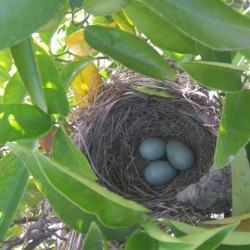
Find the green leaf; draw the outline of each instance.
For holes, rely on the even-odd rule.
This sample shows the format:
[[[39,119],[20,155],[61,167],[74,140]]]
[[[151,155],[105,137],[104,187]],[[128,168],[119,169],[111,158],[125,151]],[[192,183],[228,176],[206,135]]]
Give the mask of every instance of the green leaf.
[[[67,115],[69,111],[69,107],[67,98],[62,81],[55,65],[49,55],[45,54],[39,54],[41,55],[37,55],[37,60],[41,78],[43,89],[44,94],[49,113],[52,114],[58,114]]]
[[[214,229],[209,229],[204,231],[181,237],[179,238],[193,244],[196,244],[192,247],[188,249],[190,250],[210,250],[217,249],[218,246],[222,243],[224,239],[229,233],[233,231],[237,224],[233,224],[229,225]]]
[[[12,58],[11,53],[9,47],[8,49],[2,50],[0,50],[0,58],[1,58],[0,62],[0,66],[2,66],[8,73],[11,70],[12,66]]]
[[[245,89],[237,93],[228,93],[226,96],[226,100],[221,120],[214,158],[216,168],[219,168],[225,166],[232,161],[239,150],[248,143],[249,139],[250,131],[250,109],[249,111],[250,103],[250,90]]]
[[[33,50],[33,46],[31,38],[28,38],[11,47],[11,52],[17,68],[21,78],[24,84],[26,89],[30,96],[33,103],[39,107],[42,111],[47,112],[47,108],[44,96],[42,89],[42,85],[37,65],[34,52]]]
[[[136,27],[150,39],[152,43],[161,48],[181,53],[197,54],[197,50],[194,41],[187,36],[181,32],[168,22],[154,12],[148,8],[141,2],[134,2],[125,9],[126,13]]]
[[[62,128],[58,128],[56,135],[54,139],[52,150],[52,158],[66,167],[68,168],[68,170],[87,177],[93,180],[97,180],[97,178],[92,169],[88,161],[81,151],[79,150],[67,135],[66,133]]]
[[[162,231],[159,227],[155,225],[151,218],[147,218],[142,224],[147,234],[154,239],[155,239],[161,242],[162,248],[162,249],[175,250],[180,249],[184,250],[186,249],[188,250],[194,244],[187,241],[173,237],[166,232]]]
[[[174,72],[162,57],[149,45],[141,39],[129,33],[119,30],[120,29],[98,26],[92,25],[85,28],[84,35],[86,40],[93,48],[102,52],[112,57],[116,60],[120,62],[131,69],[138,72],[158,79],[175,79]]]
[[[68,170],[68,169],[49,159],[37,151],[32,151],[12,143],[6,144],[20,157],[24,160],[27,167],[32,170],[32,174],[37,169],[39,169],[43,176],[37,180],[45,187],[49,184],[60,196],[65,198],[70,203],[87,213],[90,213],[97,216],[98,220],[108,227],[118,228],[125,227],[129,227],[138,223],[142,220],[142,217],[148,210],[135,202],[129,201],[107,190],[95,182]]]
[[[217,0],[203,1],[191,0],[187,1],[183,0],[158,0],[154,1],[148,0],[142,0],[145,4],[157,14],[166,20],[182,32],[198,42],[203,44],[211,48],[219,50],[238,50],[250,47],[250,19],[247,17],[242,15],[231,8],[222,1]]]
[[[74,10],[81,7],[84,0],[69,0],[69,4],[72,10]]]
[[[233,206],[232,207],[232,211],[234,216],[238,215],[242,215],[250,212],[250,201],[249,197],[250,189],[250,168],[245,148],[243,147],[238,153],[235,158],[232,162],[232,202]]]
[[[8,70],[3,67],[4,66],[0,65],[0,83],[3,82],[5,82],[9,80],[10,78],[10,76]]]
[[[24,102],[24,99],[27,93],[27,92],[19,75],[17,71],[11,78],[6,87],[5,87],[3,99],[3,103],[8,104],[20,104]]]
[[[59,12],[61,12],[63,8],[67,2],[66,0],[35,0],[0,0],[0,31],[1,29],[0,38],[0,50],[9,47],[18,42],[26,38],[48,22],[51,19]]]
[[[227,92],[233,92],[240,91],[243,87],[241,79],[243,75],[244,70],[241,69],[230,64],[214,62],[189,62],[185,63],[181,63],[179,64],[192,78],[208,88],[210,88]]]
[[[15,216],[20,202],[22,198],[26,188],[29,176],[29,174],[27,170],[22,163],[13,153],[9,153],[0,163],[0,209],[0,240],[4,240],[3,239],[10,226],[12,221]]]
[[[83,4],[83,9],[87,12],[95,16],[104,16],[112,14],[117,12],[130,4],[131,0],[85,0]]]
[[[82,248],[82,250],[103,250],[105,245],[108,243],[106,243],[101,231],[96,224],[97,223],[92,222],[90,226],[89,230],[84,240],[84,244]]]
[[[37,138],[45,133],[51,128],[52,124],[50,116],[44,113],[36,107],[31,105],[23,104],[0,104],[0,144],[4,144],[8,141],[13,141],[22,139],[30,139]]]
[[[230,64],[232,60],[232,52],[230,51],[220,51],[209,48],[201,44],[197,43],[196,44],[196,45],[198,52],[200,55],[202,60],[205,61],[214,61],[219,62],[228,63]]]
[[[62,79],[64,87],[67,90],[74,79],[80,72],[83,68],[87,66],[87,65],[95,59],[92,58],[89,58],[81,60],[77,61],[74,61],[68,64],[64,67],[63,68],[60,75]]]
[[[158,249],[157,246],[157,241],[149,236],[147,233],[140,231],[136,233],[131,235],[128,239],[126,245],[125,250],[136,250],[141,249],[154,250]]]

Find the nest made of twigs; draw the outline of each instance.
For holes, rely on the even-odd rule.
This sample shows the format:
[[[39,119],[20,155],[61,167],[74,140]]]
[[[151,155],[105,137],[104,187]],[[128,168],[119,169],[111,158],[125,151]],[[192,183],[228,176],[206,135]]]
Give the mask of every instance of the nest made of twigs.
[[[177,194],[190,184],[198,182],[200,178],[209,172],[213,162],[216,138],[220,115],[220,106],[216,98],[203,88],[190,82],[188,76],[180,76],[176,82],[164,81],[157,81],[130,71],[125,71],[115,76],[110,83],[105,84],[105,90],[96,100],[94,104],[82,110],[77,125],[78,129],[74,137],[75,142],[88,158],[102,185],[114,192],[148,207],[156,217],[163,216],[173,219],[180,219],[189,220],[195,214],[193,208],[180,203],[176,199]],[[149,185],[144,179],[143,172],[148,163],[139,155],[138,147],[143,138],[157,136],[167,141],[171,138],[178,139],[191,147],[196,155],[195,165],[190,170],[179,172],[178,176],[168,185],[157,187]],[[134,86],[151,88],[158,93],[169,95],[171,97],[163,97],[158,95],[146,94],[134,89]],[[203,212],[199,211],[200,216],[206,216]]]

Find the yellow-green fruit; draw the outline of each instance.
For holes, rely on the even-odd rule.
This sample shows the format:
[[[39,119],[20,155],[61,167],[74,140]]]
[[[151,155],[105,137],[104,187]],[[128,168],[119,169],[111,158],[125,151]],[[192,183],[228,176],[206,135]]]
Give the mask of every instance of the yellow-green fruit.
[[[150,137],[145,139],[140,143],[139,150],[140,154],[143,158],[147,160],[152,161],[160,159],[166,155],[166,143],[163,139],[156,137]]]
[[[167,156],[169,161],[172,165],[174,167],[179,170],[186,170],[190,168],[194,165],[195,157],[194,153],[190,147],[184,143],[180,141],[175,139],[172,139],[167,142],[166,147]]]
[[[156,186],[165,185],[172,181],[175,178],[177,174],[177,170],[167,162],[165,161],[153,161],[155,162],[151,162],[146,168],[144,172],[144,177],[147,182],[152,185]]]

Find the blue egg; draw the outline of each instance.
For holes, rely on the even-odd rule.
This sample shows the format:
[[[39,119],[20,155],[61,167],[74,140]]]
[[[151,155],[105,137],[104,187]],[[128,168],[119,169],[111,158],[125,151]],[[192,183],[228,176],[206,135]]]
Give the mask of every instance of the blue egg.
[[[172,181],[176,176],[177,174],[177,170],[166,161],[165,161],[159,160],[161,161],[155,161],[150,163],[146,168],[144,172],[144,176],[146,181],[150,184],[156,186],[165,185]]]
[[[172,139],[168,141],[166,145],[166,151],[168,159],[172,166],[179,170],[186,170],[190,168],[194,165],[195,157],[194,153],[190,147],[184,143],[180,141],[175,139]]]
[[[140,143],[139,148],[140,155],[145,159],[151,161],[157,160],[160,159],[166,155],[166,143],[163,139],[156,137],[150,137],[145,139]]]

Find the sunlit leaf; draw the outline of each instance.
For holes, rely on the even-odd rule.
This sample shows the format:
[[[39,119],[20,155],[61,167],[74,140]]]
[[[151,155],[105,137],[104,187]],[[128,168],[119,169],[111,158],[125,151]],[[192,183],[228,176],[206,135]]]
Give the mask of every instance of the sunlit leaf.
[[[236,50],[250,47],[250,19],[231,8],[222,1],[218,0],[203,1],[191,0],[157,0],[153,1],[149,0],[142,0],[145,4],[157,14],[166,20],[182,32],[191,38],[211,48],[219,50]]]
[[[69,107],[67,97],[61,78],[55,65],[49,55],[45,54],[39,54],[41,55],[37,55],[37,60],[40,74],[42,83],[43,91],[45,98],[49,114],[58,114],[67,115],[69,111]]]
[[[92,25],[85,28],[85,38],[88,43],[94,48],[99,51],[112,57],[116,60],[122,63],[126,66],[140,73],[159,79],[174,79],[175,77],[174,72],[163,58],[149,45],[141,39],[129,33],[120,30],[115,28],[104,27]]]
[[[57,14],[55,13],[61,12],[67,2],[66,0],[35,0],[37,1],[31,0],[0,0],[0,31],[1,29],[0,38],[0,50],[9,47],[14,44],[21,41],[29,36],[45,24]]]
[[[4,91],[3,102],[4,103],[14,103],[18,104],[19,103],[23,103],[24,101],[25,95],[26,97],[27,92],[19,75],[17,71],[11,78],[7,85],[6,86]]]
[[[15,216],[20,202],[22,198],[26,188],[28,181],[29,174],[27,170],[22,163],[13,153],[9,153],[0,163],[0,221],[0,240],[4,240],[3,239],[11,224],[11,223]]]
[[[44,96],[42,89],[42,84],[38,68],[36,61],[35,55],[33,50],[33,46],[31,38],[28,38],[11,47],[11,52],[20,76],[23,82],[26,89],[30,96],[33,103],[39,107],[42,111],[47,112],[47,108]]]
[[[143,33],[157,46],[163,49],[171,50],[177,52],[182,53],[186,53],[197,54],[195,43],[193,40],[181,32],[175,27],[167,21],[150,9],[145,6],[142,2],[134,2],[125,9],[127,15],[132,21],[137,28]]]
[[[120,28],[122,30],[130,33],[133,34],[135,33],[135,28],[130,22],[127,18],[127,14],[126,16],[123,11],[119,11],[119,12],[112,14],[112,18],[114,19],[116,23]]]
[[[228,93],[226,96],[226,100],[222,117],[220,125],[215,154],[214,161],[215,159],[215,166],[218,168],[225,166],[234,159],[238,151],[244,146],[248,143],[250,135],[250,112],[249,108],[250,104],[250,90],[246,89],[236,93]]]
[[[123,8],[127,6],[128,6],[131,1],[132,0],[85,0],[83,4],[83,9],[87,12],[91,14],[96,16],[100,16],[104,15],[104,16],[112,14],[117,12]]]
[[[32,139],[41,136],[45,133],[51,128],[52,124],[50,116],[44,113],[34,106],[25,104],[0,104],[0,144],[4,144],[8,141],[13,141],[23,139]]]
[[[73,171],[79,174],[87,177],[93,180],[97,180],[97,178],[92,169],[87,159],[71,140],[66,133],[62,128],[59,128],[56,133],[56,134],[53,145],[52,152],[52,158],[64,165],[70,170],[68,171]]]
[[[233,92],[240,91],[243,87],[242,80],[241,78],[243,75],[244,70],[240,68],[234,66],[230,64],[214,62],[189,62],[185,63],[180,63],[179,65],[195,80],[206,86],[206,87],[227,92]]]

